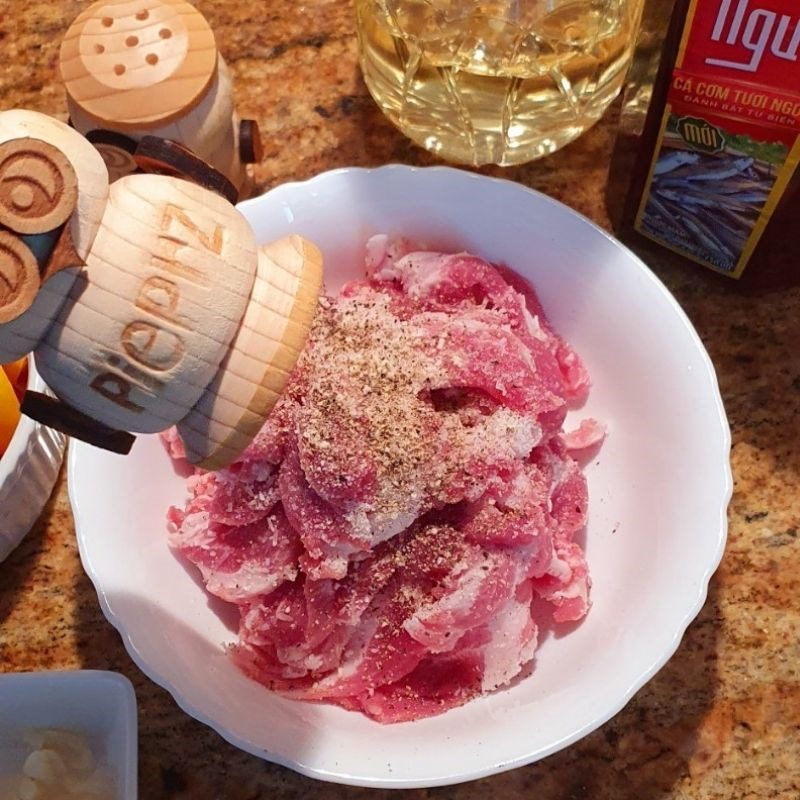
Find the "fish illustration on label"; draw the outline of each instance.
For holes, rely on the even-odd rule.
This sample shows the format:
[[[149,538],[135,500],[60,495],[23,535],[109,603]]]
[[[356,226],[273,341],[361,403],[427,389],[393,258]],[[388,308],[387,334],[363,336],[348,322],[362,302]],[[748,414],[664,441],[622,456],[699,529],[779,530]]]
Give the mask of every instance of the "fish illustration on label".
[[[645,188],[633,226],[639,233],[684,256],[736,279],[742,275],[800,160],[800,13],[792,0],[693,0],[689,7]]]

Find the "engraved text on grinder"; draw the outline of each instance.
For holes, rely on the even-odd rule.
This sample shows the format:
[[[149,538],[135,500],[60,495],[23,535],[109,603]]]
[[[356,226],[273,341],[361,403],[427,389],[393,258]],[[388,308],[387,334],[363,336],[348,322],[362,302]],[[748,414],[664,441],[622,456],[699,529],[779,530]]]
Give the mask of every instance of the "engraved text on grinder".
[[[132,387],[139,386],[156,394],[169,379],[169,372],[180,364],[186,353],[183,333],[190,330],[190,323],[181,309],[182,297],[178,277],[202,288],[209,288],[210,282],[205,270],[191,263],[188,257],[196,246],[219,257],[222,253],[224,241],[224,228],[216,223],[210,232],[190,217],[186,210],[171,203],[165,206],[155,252],[150,260],[155,271],[141,283],[133,304],[142,316],[127,324],[121,334],[119,352],[104,351],[105,361],[97,365],[100,370],[91,381],[90,387],[103,397],[132,412],[139,413],[145,409],[131,398]],[[127,360],[119,356],[124,351]]]

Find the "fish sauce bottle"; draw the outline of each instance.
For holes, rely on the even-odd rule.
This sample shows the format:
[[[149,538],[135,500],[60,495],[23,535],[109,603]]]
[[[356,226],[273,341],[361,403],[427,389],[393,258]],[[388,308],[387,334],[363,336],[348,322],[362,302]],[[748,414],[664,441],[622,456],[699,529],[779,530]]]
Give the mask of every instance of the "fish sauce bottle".
[[[745,289],[768,289],[800,283],[800,250],[795,243],[800,224],[800,8],[798,0],[650,0],[645,9],[633,62],[624,92],[619,131],[613,152],[607,191],[608,209],[617,234],[632,246],[654,243],[679,255],[691,269],[707,268]]]

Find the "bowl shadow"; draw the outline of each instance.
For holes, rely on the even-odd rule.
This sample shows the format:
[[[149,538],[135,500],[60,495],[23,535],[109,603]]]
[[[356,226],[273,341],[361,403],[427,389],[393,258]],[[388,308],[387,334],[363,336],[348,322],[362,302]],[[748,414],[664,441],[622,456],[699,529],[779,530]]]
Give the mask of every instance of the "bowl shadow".
[[[82,572],[76,576],[75,594],[78,604],[75,627],[77,649],[83,668],[110,669],[124,674],[135,684],[139,715],[139,766],[140,796],[153,800],[188,798],[195,800],[267,800],[277,797],[358,800],[442,798],[449,800],[471,800],[476,797],[527,797],[535,794],[538,800],[562,800],[585,797],[594,800],[658,800],[696,768],[691,758],[698,750],[698,728],[712,707],[718,682],[715,659],[719,616],[716,582],[712,582],[705,606],[686,634],[675,655],[617,716],[577,743],[537,763],[477,781],[435,789],[394,790],[345,787],[316,781],[236,749],[211,729],[183,713],[173,698],[139,671],[126,652],[118,633],[104,618],[90,580]],[[543,631],[544,636],[560,636],[562,625]],[[141,603],[144,609],[147,599],[125,598],[127,604]],[[309,728],[309,747],[315,734]],[[535,666],[529,679],[535,680]]]
[[[595,800],[661,800],[685,778],[710,765],[704,762],[698,739],[700,725],[712,709],[719,680],[716,667],[718,630],[720,617],[717,581],[712,579],[705,605],[686,633],[676,653],[618,714],[593,733],[562,751],[529,766],[446,790],[431,790],[428,796],[460,800],[485,796],[508,797],[535,797],[539,800],[562,800],[584,798]],[[563,635],[562,625],[549,632],[556,636]]]
[[[273,795],[274,787],[297,781],[298,785],[313,786],[314,782],[296,775],[284,768],[252,756],[232,746],[213,730],[184,713],[170,694],[141,672],[127,653],[119,634],[105,618],[100,608],[93,585],[83,572],[76,576],[74,591],[77,602],[74,629],[76,648],[82,668],[112,670],[127,676],[133,683],[137,698],[139,737],[139,797],[154,800],[181,798],[196,800],[216,800],[221,797],[236,800],[257,800]],[[129,613],[136,613],[136,605],[140,604],[144,614],[148,600],[138,597],[117,597],[114,601],[126,604]],[[184,628],[180,635],[196,636]]]

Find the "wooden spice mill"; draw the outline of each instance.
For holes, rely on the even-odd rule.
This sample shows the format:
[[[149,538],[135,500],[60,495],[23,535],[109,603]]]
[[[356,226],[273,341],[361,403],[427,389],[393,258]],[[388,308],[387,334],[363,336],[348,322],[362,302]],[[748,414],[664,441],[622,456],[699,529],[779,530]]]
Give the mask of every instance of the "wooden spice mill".
[[[70,125],[26,109],[0,112],[0,363],[30,354],[56,398],[29,392],[23,402],[23,413],[69,434],[118,452],[128,452],[134,439],[129,432],[154,433],[176,425],[190,461],[209,470],[231,463],[255,436],[281,392],[305,342],[315,312],[322,279],[321,254],[313,244],[295,235],[259,248],[249,224],[233,205],[251,185],[246,165],[261,159],[257,123],[238,119],[233,105],[230,76],[205,19],[185,0],[100,0],[77,17],[62,43],[60,63],[70,115]]]

